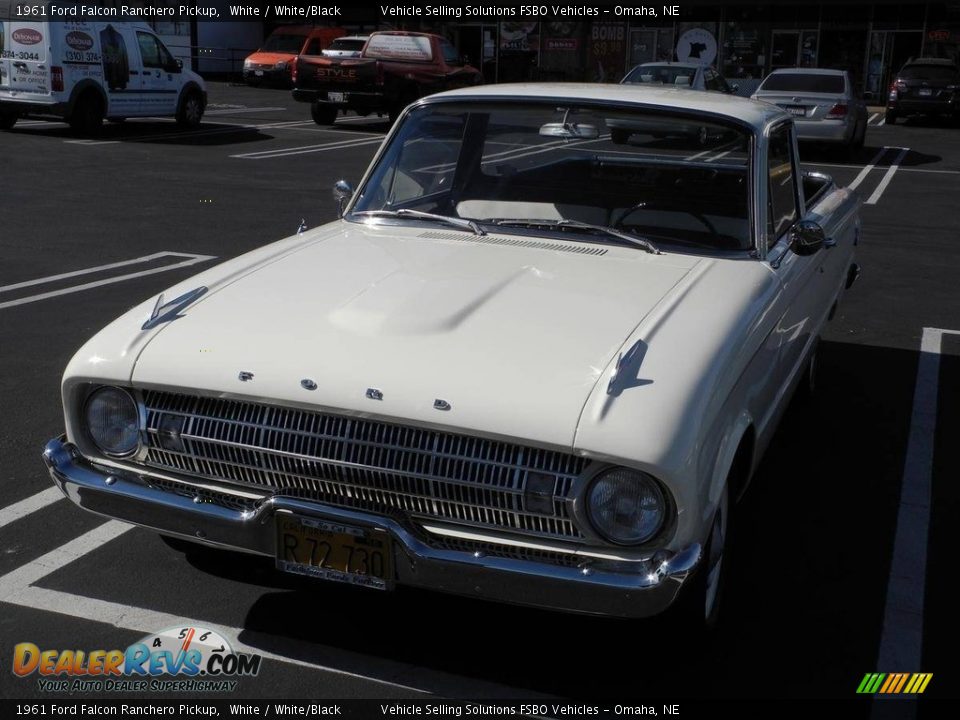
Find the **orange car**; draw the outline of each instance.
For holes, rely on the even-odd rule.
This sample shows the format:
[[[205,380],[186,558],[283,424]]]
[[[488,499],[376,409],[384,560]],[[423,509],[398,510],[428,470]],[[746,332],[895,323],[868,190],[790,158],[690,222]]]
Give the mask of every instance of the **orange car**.
[[[337,38],[346,35],[346,30],[338,27],[318,27],[306,25],[291,25],[277,27],[266,40],[261,48],[246,58],[243,65],[243,80],[252,85],[267,83],[287,86],[291,85],[291,72],[297,57],[302,54],[318,55]]]

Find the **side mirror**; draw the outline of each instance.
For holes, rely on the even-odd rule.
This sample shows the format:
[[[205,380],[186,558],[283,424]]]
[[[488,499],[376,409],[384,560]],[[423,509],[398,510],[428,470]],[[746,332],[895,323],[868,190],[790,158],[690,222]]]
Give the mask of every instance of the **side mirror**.
[[[817,252],[825,246],[827,241],[823,230],[821,226],[815,222],[807,220],[801,220],[793,229],[791,238],[790,247],[795,254],[802,256],[808,256]]]
[[[739,85],[735,83],[729,85],[731,94],[736,93],[739,91]]]
[[[334,184],[333,191],[334,198],[337,203],[338,217],[342,217],[345,208],[353,196],[354,192],[353,186],[348,182],[341,179]]]
[[[175,60],[177,67],[182,70],[183,66],[183,60],[178,58]]]

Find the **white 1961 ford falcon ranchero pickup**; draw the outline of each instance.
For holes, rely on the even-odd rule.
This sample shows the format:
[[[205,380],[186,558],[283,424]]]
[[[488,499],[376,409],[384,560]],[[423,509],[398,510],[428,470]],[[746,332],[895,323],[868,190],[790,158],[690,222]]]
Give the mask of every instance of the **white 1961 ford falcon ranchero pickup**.
[[[184,540],[274,557],[280,570],[382,589],[402,584],[569,611],[639,617],[674,606],[699,624],[716,622],[731,508],[745,488],[794,390],[812,377],[819,335],[857,273],[858,199],[825,176],[800,171],[792,117],[775,106],[732,97],[637,86],[538,84],[489,86],[434,95],[407,108],[356,189],[337,183],[342,218],[215,267],[134,308],[92,338],[69,363],[62,386],[67,434],[48,443],[44,456],[56,484],[83,509],[151,528],[182,547]]]

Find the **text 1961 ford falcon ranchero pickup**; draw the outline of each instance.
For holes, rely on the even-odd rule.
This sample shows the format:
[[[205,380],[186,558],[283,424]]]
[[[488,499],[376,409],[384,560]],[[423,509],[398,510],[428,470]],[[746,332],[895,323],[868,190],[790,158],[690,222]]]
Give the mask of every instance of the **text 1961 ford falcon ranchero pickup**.
[[[860,230],[857,198],[824,176],[800,172],[792,118],[774,106],[738,98],[647,87],[547,84],[486,87],[438,94],[409,107],[356,189],[338,182],[342,218],[215,267],[136,307],[96,335],[72,358],[62,382],[67,434],[48,443],[44,456],[57,486],[84,509],[154,529],[167,537],[272,556],[281,570],[383,589],[403,584],[569,611],[639,617],[676,605],[707,624],[716,620],[730,508],[743,491],[794,390],[812,372],[819,334],[859,270],[852,257]]]

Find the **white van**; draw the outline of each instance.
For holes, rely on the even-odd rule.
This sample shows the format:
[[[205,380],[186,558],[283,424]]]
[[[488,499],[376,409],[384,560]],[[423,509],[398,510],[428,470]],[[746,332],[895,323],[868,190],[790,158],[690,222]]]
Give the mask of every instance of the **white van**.
[[[74,130],[86,134],[96,134],[105,118],[117,121],[131,117],[173,116],[182,126],[193,127],[199,125],[206,106],[206,89],[202,77],[182,67],[148,25],[119,21],[17,21],[3,8],[13,9],[13,5],[0,0],[0,129],[11,129],[19,117],[26,114],[68,121]]]

